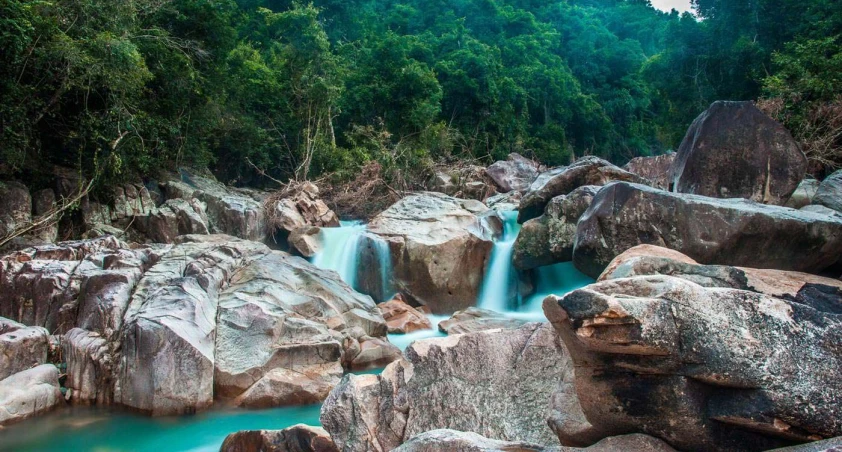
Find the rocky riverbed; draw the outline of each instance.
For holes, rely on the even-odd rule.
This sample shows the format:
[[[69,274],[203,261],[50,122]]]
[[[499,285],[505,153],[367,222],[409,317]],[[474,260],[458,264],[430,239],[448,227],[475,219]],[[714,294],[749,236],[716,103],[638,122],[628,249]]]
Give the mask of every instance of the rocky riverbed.
[[[312,183],[298,184],[278,193],[225,186],[205,172],[185,169],[162,181],[140,181],[116,187],[108,203],[85,197],[75,217],[27,231],[6,243],[0,262],[0,421],[0,444],[16,444],[10,436],[69,406],[126,411],[158,419],[214,416],[223,409],[258,410],[309,407],[302,426],[293,418],[230,435],[221,448],[230,451],[697,451],[834,450],[842,433],[842,279],[842,176],[838,172],[821,181],[806,177],[806,158],[785,129],[747,103],[717,102],[694,123],[677,154],[635,160],[623,168],[592,156],[548,170],[516,154],[487,168],[473,168],[455,185],[447,174],[437,175],[438,191],[411,192],[364,224],[328,240],[341,224]],[[55,187],[32,191],[19,181],[0,182],[0,236],[36,221],[66,196],[73,181],[57,178]],[[581,285],[547,284],[547,269],[573,262]],[[537,292],[544,296],[542,317],[518,315]],[[498,313],[480,305],[489,286],[501,292]],[[343,261],[341,273],[325,269],[326,254]],[[502,270],[492,263],[504,242],[507,250]],[[487,284],[503,274],[504,284]]]

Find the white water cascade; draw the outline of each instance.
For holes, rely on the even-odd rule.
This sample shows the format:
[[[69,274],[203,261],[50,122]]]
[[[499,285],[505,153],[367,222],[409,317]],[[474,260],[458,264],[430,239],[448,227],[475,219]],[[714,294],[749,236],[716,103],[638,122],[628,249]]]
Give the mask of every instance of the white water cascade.
[[[313,257],[312,263],[318,267],[336,271],[342,280],[355,289],[360,239],[366,228],[362,222],[356,221],[342,221],[340,227],[322,228],[320,234],[323,249]]]
[[[503,233],[501,238],[494,244],[486,274],[484,278],[477,307],[503,313],[513,310],[517,303],[517,291],[518,277],[512,263],[514,244],[519,234],[521,226],[517,221],[518,211],[500,212],[503,223]]]

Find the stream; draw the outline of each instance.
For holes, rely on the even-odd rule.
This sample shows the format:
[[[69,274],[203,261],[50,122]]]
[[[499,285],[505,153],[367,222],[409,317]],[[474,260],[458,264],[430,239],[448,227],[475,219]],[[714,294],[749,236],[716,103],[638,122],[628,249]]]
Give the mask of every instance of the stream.
[[[217,451],[227,434],[241,430],[268,429],[277,430],[301,423],[318,426],[320,405],[287,407],[256,411],[219,409],[191,416],[152,418],[111,408],[69,407],[44,416],[34,418],[0,431],[0,451],[129,452],[147,452]],[[541,268],[535,271],[535,293],[523,298],[518,295],[518,276],[511,264],[514,244],[520,230],[516,212],[503,212],[504,232],[494,245],[477,306],[529,321],[545,321],[541,303],[548,294],[563,294],[592,283],[591,279],[577,271],[570,262]],[[362,222],[343,222],[339,228],[323,228],[321,235],[324,250],[311,260],[317,266],[336,271],[345,282],[356,289],[356,271],[359,242],[367,227]],[[429,315],[433,329],[403,335],[389,334],[388,340],[403,350],[416,340],[444,336],[438,329],[438,323],[449,317]],[[390,275],[391,267],[388,248],[385,244],[378,251],[384,287],[391,287]]]

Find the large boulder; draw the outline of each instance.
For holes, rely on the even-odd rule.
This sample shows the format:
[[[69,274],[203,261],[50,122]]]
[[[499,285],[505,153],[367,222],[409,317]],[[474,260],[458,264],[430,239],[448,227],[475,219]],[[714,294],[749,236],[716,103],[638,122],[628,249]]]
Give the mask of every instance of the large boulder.
[[[258,408],[298,404],[311,404],[321,402],[339,381],[343,373],[342,359],[343,355],[340,332],[354,327],[372,336],[385,337],[387,327],[370,297],[356,293],[341,281],[336,273],[319,269],[300,258],[274,252],[254,259],[231,275],[228,286],[219,296],[218,325],[216,335],[214,385],[217,398],[228,399],[239,406]]]
[[[553,198],[547,206],[543,215],[537,218],[527,221],[523,226],[514,244],[512,262],[515,267],[520,270],[529,270],[562,262],[568,262],[572,260],[578,222],[580,218],[589,207],[600,187],[594,186],[584,186],[576,189],[569,194]]]
[[[652,244],[676,250],[704,264],[716,264],[810,272],[818,272],[836,263],[842,254],[842,223],[841,218],[780,207],[765,205],[742,199],[723,200],[700,196],[671,193],[645,186],[620,182],[609,185],[600,190],[578,224],[574,254],[574,263],[579,270],[595,279],[617,255],[639,244]]]
[[[813,199],[814,204],[825,206],[838,212],[842,212],[842,170],[839,170],[827,177],[819,186]]]
[[[531,443],[502,441],[489,439],[472,432],[461,432],[453,430],[442,429],[424,433],[414,437],[395,450],[395,452],[495,452],[577,452],[581,451],[596,452],[676,452],[673,448],[659,439],[639,434],[624,435],[605,439],[592,446],[584,448],[568,447],[547,447]]]
[[[538,172],[539,164],[516,153],[511,153],[506,161],[498,161],[487,168],[486,172],[496,185],[501,193],[506,193],[514,191],[523,191],[527,189],[538,176]]]
[[[32,193],[32,212],[34,217],[42,217],[48,214],[55,209],[57,205],[55,192],[51,189],[44,189]],[[35,236],[47,242],[56,242],[58,235],[58,223],[49,223],[34,232]]]
[[[842,358],[837,342],[842,326],[839,304],[809,304],[752,291],[699,285],[690,278],[657,275],[607,280],[561,297],[549,296],[544,303],[544,311],[568,349],[575,365],[575,382],[581,407],[587,420],[605,437],[632,432],[642,432],[663,438],[678,449],[689,451],[759,451],[794,443],[832,437],[842,433],[842,385],[836,377]]]
[[[766,204],[783,205],[804,178],[807,168],[807,159],[797,143],[783,126],[762,112],[751,102],[730,102],[718,101],[697,118],[690,127],[680,147],[673,167],[674,187],[676,192],[721,198],[745,198]]]
[[[299,424],[282,430],[262,430],[240,431],[228,435],[223,442],[219,452],[340,452],[325,430],[321,428]]]
[[[46,329],[39,327],[28,327],[22,324],[0,317],[0,381],[14,374],[45,363],[47,359],[49,347],[49,334]]]
[[[223,286],[244,261],[257,255],[268,253],[268,248],[255,242],[235,241],[231,238],[220,237],[213,241],[184,243],[175,247],[147,272],[136,288],[126,313],[121,335],[122,352],[116,381],[114,398],[115,402],[145,413],[156,415],[169,415],[191,413],[208,407],[213,403],[214,347],[218,296]]]
[[[134,227],[146,236],[150,241],[158,243],[173,243],[178,236],[190,234],[209,234],[208,218],[206,212],[207,208],[205,204],[195,198],[187,200],[180,198],[175,198],[167,201],[147,214],[136,217]]]
[[[342,452],[392,450],[418,434],[437,429],[472,431],[492,439],[507,441],[522,441],[546,446],[558,443],[558,439],[546,423],[553,410],[550,400],[570,362],[556,340],[551,328],[545,324],[528,324],[517,330],[496,330],[413,342],[405,352],[405,359],[389,365],[381,375],[346,375],[324,403],[321,414],[321,422]]]
[[[450,313],[472,306],[478,298],[489,257],[493,246],[493,237],[502,231],[502,223],[496,214],[478,201],[456,199],[439,193],[418,193],[406,197],[373,219],[368,226],[367,233],[361,236],[357,281],[362,292],[375,295],[375,299],[381,301],[398,291],[414,303],[427,306],[436,314]],[[383,286],[390,283],[394,284],[390,291]],[[383,278],[390,272],[393,278]]]
[[[626,181],[645,184],[650,182],[644,178],[624,170],[602,159],[595,157],[584,157],[570,166],[557,168],[541,174],[532,184],[521,201],[519,211],[518,222],[522,224],[534,218],[541,216],[552,199],[558,196],[567,195],[577,188],[588,185],[602,186],[612,181]]]
[[[59,384],[59,373],[57,368],[50,364],[44,364],[15,374],[0,381],[0,427],[51,411],[63,402]]]
[[[680,277],[706,287],[730,288],[755,292],[783,298],[803,304],[842,314],[842,281],[804,273],[769,269],[761,269],[715,265],[701,265],[687,256],[672,250],[649,245],[641,245],[630,249],[614,259],[599,279],[600,281],[650,275],[660,275]]]
[[[832,439],[814,442],[800,445],[777,449],[768,452],[838,452],[842,451],[842,437],[838,437]]]
[[[666,154],[649,157],[638,157],[634,158],[622,168],[627,171],[636,174],[650,181],[653,187],[665,190],[669,190],[673,181],[672,168],[677,153],[671,152]]]
[[[0,238],[4,237],[17,229],[30,223],[32,219],[32,199],[28,188],[22,184],[15,182],[6,182],[0,181]]]

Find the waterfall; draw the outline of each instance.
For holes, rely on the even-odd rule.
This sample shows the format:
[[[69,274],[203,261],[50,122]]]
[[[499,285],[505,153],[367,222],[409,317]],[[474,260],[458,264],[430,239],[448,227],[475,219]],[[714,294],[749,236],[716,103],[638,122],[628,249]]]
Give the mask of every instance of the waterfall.
[[[356,287],[356,278],[358,262],[359,241],[366,228],[362,222],[356,221],[348,222],[343,220],[340,227],[328,228],[321,228],[320,235],[322,250],[313,257],[312,263],[318,267],[336,271],[344,282],[352,287]]]
[[[395,290],[392,283],[392,263],[391,252],[389,247],[389,243],[381,238],[378,237],[371,240],[372,246],[379,271],[379,279],[380,289],[378,295],[383,301],[387,301],[391,299],[395,296]]]
[[[517,221],[518,212],[513,211],[499,213],[503,220],[503,233],[501,238],[495,242],[481,290],[478,307],[504,313],[514,309],[517,295],[518,276],[512,264],[513,247],[521,228]]]

